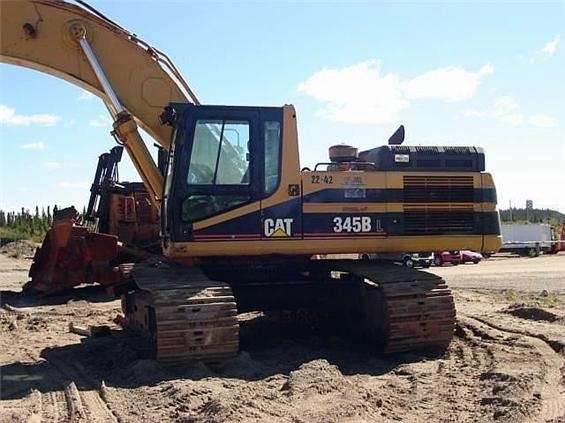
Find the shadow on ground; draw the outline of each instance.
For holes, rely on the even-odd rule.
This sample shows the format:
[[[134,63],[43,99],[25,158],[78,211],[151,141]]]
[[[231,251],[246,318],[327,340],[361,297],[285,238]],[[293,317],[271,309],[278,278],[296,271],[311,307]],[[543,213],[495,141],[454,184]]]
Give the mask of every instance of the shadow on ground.
[[[76,287],[64,292],[49,296],[45,296],[33,295],[27,292],[21,291],[0,291],[0,306],[7,304],[16,307],[31,307],[47,305],[58,305],[65,304],[72,299],[74,301],[83,300],[94,303],[114,301],[115,297],[106,292],[105,288],[101,285],[87,285],[89,286]]]
[[[288,321],[262,315],[244,319],[241,323],[241,348],[238,356],[221,364],[209,365],[198,363],[177,367],[166,367],[149,358],[141,345],[141,340],[122,330],[113,330],[110,335],[94,338],[85,338],[79,343],[60,347],[46,348],[41,352],[41,360],[30,363],[17,362],[0,367],[2,399],[15,399],[25,397],[31,389],[47,392],[61,390],[69,381],[73,381],[82,390],[99,389],[103,380],[108,387],[132,388],[155,385],[161,382],[175,379],[232,378],[250,381],[264,379],[277,374],[287,375],[305,363],[322,358],[336,366],[345,375],[357,374],[382,375],[403,364],[434,358],[433,353],[425,354],[408,353],[383,356],[375,352],[375,347],[362,342],[358,339],[342,335],[338,336],[329,334],[333,328],[326,325],[306,323],[301,318]]]

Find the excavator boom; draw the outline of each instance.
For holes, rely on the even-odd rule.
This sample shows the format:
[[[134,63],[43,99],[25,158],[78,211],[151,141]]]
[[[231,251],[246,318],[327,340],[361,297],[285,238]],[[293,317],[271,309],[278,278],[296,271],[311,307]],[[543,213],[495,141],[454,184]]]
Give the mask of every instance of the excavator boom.
[[[136,120],[159,144],[168,149],[171,138],[171,127],[160,125],[159,116],[166,105],[175,101],[199,104],[198,99],[167,56],[116,24],[79,6],[62,1],[44,0],[19,0],[15,1],[1,1],[0,6],[0,61],[30,68],[58,77],[81,87],[100,97],[108,104],[109,100],[100,82],[85,55],[71,34],[72,27],[80,23],[86,30],[86,38],[94,51],[120,101]]]
[[[180,73],[168,57],[83,2],[79,2],[83,7],[61,1],[45,0],[25,0],[21,1],[3,1],[0,5],[0,61],[35,69],[66,80],[83,88],[102,98],[114,119],[114,133],[127,150],[148,191],[155,206],[159,207],[163,179],[140,135],[137,126],[138,122],[164,149],[169,149],[171,140],[171,128],[160,124],[159,117],[165,107],[172,101],[199,104],[198,100]]]

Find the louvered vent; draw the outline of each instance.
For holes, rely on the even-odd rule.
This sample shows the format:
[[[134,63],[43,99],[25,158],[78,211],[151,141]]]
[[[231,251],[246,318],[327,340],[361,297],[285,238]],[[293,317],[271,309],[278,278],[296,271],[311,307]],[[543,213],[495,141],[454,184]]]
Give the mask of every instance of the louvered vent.
[[[430,176],[426,175],[420,176],[412,176],[408,175],[403,178],[404,185],[403,194],[404,203],[423,203],[446,202],[451,203],[474,202],[473,176]]]
[[[473,233],[475,230],[475,226],[473,208],[468,206],[440,207],[441,206],[432,207],[405,207],[404,216],[404,227],[405,233],[416,234],[430,234]]]
[[[439,153],[439,147],[435,146],[416,146],[412,148],[417,152],[428,153],[432,153],[436,154]]]

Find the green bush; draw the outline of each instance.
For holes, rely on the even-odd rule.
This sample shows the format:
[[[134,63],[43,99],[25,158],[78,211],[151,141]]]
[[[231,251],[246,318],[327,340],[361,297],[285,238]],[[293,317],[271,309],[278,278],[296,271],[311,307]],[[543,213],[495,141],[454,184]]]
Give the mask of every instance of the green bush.
[[[22,208],[20,212],[6,212],[0,209],[0,239],[2,239],[2,243],[20,239],[30,239],[37,242],[41,242],[52,223],[52,216],[51,207],[43,208],[40,211],[39,207],[35,207],[35,211],[33,214],[27,209]],[[53,212],[58,209],[55,205]]]

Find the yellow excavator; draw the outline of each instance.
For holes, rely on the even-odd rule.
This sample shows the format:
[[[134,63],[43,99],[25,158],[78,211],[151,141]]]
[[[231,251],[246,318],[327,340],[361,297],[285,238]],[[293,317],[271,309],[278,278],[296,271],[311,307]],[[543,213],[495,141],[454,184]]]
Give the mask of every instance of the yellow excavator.
[[[309,309],[326,311],[364,331],[365,339],[384,353],[424,348],[446,348],[453,336],[455,321],[454,300],[443,279],[430,273],[376,261],[338,259],[339,255],[387,252],[422,252],[467,249],[488,252],[498,251],[501,241],[494,183],[485,166],[484,152],[478,147],[405,146],[403,126],[384,145],[362,152],[351,146],[332,146],[328,162],[300,169],[296,113],[293,106],[273,107],[202,105],[169,57],[82,1],[26,0],[0,2],[0,57],[3,62],[33,68],[76,84],[101,98],[114,119],[112,135],[128,153],[143,182],[143,187],[121,185],[110,177],[116,161],[109,156],[100,161],[112,165],[97,172],[97,180],[110,182],[111,191],[102,208],[106,230],[92,232],[72,208],[60,212],[37,255],[31,270],[31,288],[47,293],[64,279],[69,286],[96,282],[112,288],[122,299],[123,325],[143,337],[152,356],[164,362],[180,363],[191,360],[219,361],[237,354],[239,342],[237,312],[253,310]],[[162,159],[158,167],[138,132],[141,126],[160,144]],[[161,244],[158,252],[133,241],[140,227]],[[100,184],[93,186],[94,199],[101,194]]]

